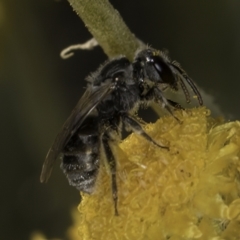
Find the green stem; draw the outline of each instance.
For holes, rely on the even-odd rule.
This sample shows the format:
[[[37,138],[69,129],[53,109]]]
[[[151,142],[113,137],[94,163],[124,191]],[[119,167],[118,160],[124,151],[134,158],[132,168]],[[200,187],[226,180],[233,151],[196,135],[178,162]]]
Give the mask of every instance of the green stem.
[[[140,45],[138,40],[131,32],[124,22],[117,10],[115,10],[108,0],[68,0],[70,4],[80,17],[83,21],[90,32],[97,41],[102,48],[106,55],[111,58],[120,55],[124,55],[130,60],[132,60],[135,52]]]

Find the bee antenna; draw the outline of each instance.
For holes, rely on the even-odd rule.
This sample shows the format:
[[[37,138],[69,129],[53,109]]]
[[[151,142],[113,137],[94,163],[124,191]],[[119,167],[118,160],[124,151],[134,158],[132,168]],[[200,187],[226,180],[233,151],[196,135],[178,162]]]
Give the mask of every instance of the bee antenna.
[[[189,92],[184,82],[185,81],[187,81],[188,85],[190,86],[193,91],[197,96],[199,104],[199,105],[203,105],[203,101],[201,95],[192,79],[188,77],[187,73],[181,68],[180,64],[175,61],[174,60],[171,64],[171,65],[174,69],[173,70],[178,77],[179,77],[180,83],[181,86],[185,95],[187,103],[191,102],[190,101]]]

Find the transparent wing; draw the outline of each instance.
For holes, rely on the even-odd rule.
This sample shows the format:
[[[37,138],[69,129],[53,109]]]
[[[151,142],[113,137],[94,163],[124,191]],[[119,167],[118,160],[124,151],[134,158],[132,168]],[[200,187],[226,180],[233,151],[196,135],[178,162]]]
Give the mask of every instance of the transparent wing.
[[[76,106],[73,110],[71,114],[64,124],[61,130],[58,134],[54,142],[47,155],[43,165],[41,174],[40,179],[41,182],[47,182],[50,176],[55,162],[59,154],[63,149],[66,145],[70,139],[79,128],[82,124],[86,118],[99,103],[107,96],[112,92],[113,88],[113,84],[109,83],[101,86],[96,89],[88,88],[80,99]]]

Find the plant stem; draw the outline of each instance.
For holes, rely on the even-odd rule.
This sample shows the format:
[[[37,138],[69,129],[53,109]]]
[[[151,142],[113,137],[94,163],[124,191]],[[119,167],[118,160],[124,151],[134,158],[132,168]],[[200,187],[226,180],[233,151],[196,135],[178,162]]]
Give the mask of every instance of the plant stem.
[[[90,32],[97,41],[102,48],[106,55],[111,58],[120,55],[125,55],[129,60],[133,60],[135,52],[140,45],[138,40],[131,32],[124,22],[117,10],[115,10],[108,0],[68,0],[70,4],[80,17],[83,21]]]

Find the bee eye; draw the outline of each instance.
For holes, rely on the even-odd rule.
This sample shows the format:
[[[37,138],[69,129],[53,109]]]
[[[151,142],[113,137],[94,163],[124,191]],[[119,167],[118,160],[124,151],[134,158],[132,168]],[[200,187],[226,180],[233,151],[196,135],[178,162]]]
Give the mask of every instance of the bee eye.
[[[175,79],[173,74],[172,71],[169,66],[162,58],[158,56],[159,57],[152,57],[151,59],[151,63],[154,67],[155,69],[158,73],[164,83],[173,84],[175,83]]]
[[[157,60],[152,60],[154,66],[156,70],[160,73],[164,72],[164,68],[165,68],[167,67],[163,65],[165,65],[164,62],[159,59],[160,60],[155,61]]]

